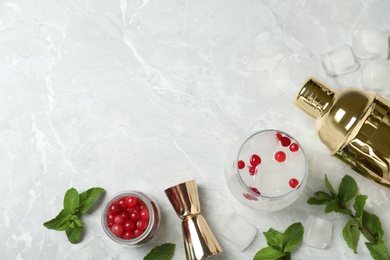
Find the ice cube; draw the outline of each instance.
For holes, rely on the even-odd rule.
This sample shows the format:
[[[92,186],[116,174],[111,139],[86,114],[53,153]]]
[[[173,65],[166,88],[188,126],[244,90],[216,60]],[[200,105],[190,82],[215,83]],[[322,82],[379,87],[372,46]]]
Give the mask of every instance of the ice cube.
[[[322,64],[328,76],[333,77],[351,72],[356,70],[361,66],[356,60],[350,46],[347,44],[343,45],[343,46],[333,50],[321,56]]]
[[[95,237],[95,238],[82,247],[72,253],[72,255],[73,259],[78,260],[110,260],[114,259],[106,250],[104,245],[100,237]]]
[[[353,32],[352,43],[352,49],[354,54],[357,59],[364,60],[387,60],[389,55],[389,34],[385,32],[372,30],[360,30]]]
[[[234,213],[229,215],[224,223],[222,236],[224,236],[238,251],[243,251],[250,245],[257,233],[257,229],[240,216]]]
[[[363,88],[367,91],[373,91],[377,92],[382,95],[389,95],[390,93],[389,87],[390,77],[390,62],[386,61],[375,61],[373,62],[369,62],[365,64],[362,67],[360,71],[360,81]]]
[[[327,220],[313,216],[309,216],[306,222],[304,227],[305,231],[304,234],[303,243],[310,246],[321,249],[326,248],[329,244],[331,239],[332,233],[332,226],[333,226],[331,222]]]

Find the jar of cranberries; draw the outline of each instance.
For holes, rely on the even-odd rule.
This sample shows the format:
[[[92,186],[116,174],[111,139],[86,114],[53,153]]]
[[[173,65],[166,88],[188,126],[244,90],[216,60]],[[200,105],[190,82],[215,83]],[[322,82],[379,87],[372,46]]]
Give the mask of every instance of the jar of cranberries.
[[[111,197],[105,205],[102,214],[102,225],[105,232],[112,240],[127,246],[139,246],[144,244],[153,238],[159,227],[160,223],[160,211],[155,201],[144,193],[137,191],[122,191]]]

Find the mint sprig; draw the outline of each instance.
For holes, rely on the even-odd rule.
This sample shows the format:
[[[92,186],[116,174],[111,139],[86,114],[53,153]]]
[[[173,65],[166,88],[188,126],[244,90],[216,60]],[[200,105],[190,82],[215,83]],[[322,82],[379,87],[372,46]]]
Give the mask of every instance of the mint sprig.
[[[304,229],[301,223],[294,223],[286,229],[284,233],[282,233],[272,228],[270,228],[267,232],[263,232],[264,235],[267,241],[268,247],[263,248],[257,252],[253,259],[254,260],[279,259],[283,260],[287,260],[291,259],[291,252],[302,242],[304,231]]]
[[[376,260],[390,259],[387,248],[382,238],[384,234],[379,217],[374,214],[367,212],[364,208],[366,203],[367,197],[366,195],[358,194],[358,187],[356,182],[350,175],[345,175],[342,179],[337,194],[325,174],[325,185],[330,192],[330,194],[322,191],[316,192],[314,197],[308,199],[307,203],[311,205],[326,205],[325,209],[325,213],[335,212],[348,215],[351,217],[345,225],[342,231],[343,236],[349,248],[351,248],[357,255],[357,247],[361,233],[369,241],[365,243],[370,252],[371,256]],[[347,207],[347,203],[353,199],[355,200],[352,206],[355,214],[353,214],[352,210]]]
[[[143,260],[171,260],[173,257],[175,250],[175,244],[169,243],[164,243],[154,248],[145,256]]]
[[[74,244],[79,242],[83,231],[84,223],[80,219],[81,215],[87,212],[91,208],[94,203],[104,190],[104,188],[94,187],[80,194],[78,192],[75,188],[70,188],[65,194],[63,202],[63,208],[58,215],[54,218],[48,221],[43,224],[46,228],[58,231],[65,231],[69,241]]]

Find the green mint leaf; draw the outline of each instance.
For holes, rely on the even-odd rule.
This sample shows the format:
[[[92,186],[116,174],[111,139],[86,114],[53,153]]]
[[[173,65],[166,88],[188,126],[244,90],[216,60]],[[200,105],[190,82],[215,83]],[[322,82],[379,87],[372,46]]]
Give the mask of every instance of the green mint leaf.
[[[326,204],[325,213],[336,212],[346,214],[352,217],[345,225],[342,231],[343,236],[348,246],[357,254],[357,246],[361,232],[368,241],[366,245],[370,252],[372,257],[376,260],[389,260],[389,254],[385,245],[382,239],[384,232],[379,217],[364,210],[366,204],[367,196],[365,195],[358,194],[358,187],[355,180],[351,177],[347,175],[344,176],[340,183],[337,196],[326,175],[325,176],[325,185],[330,190],[332,197],[332,201],[327,201],[329,198],[321,192],[314,193],[319,198],[310,198],[307,202],[312,205],[317,205]],[[354,198],[355,197],[353,207],[355,211],[355,216],[352,215],[352,211],[346,206],[347,202]]]
[[[72,219],[69,223],[69,225],[67,229],[69,228],[73,229],[75,226],[75,224],[73,220]]]
[[[64,209],[72,214],[73,214],[77,213],[77,209],[79,206],[79,195],[76,189],[74,188],[70,188],[66,193],[64,197],[64,201],[63,203]]]
[[[356,255],[357,253],[357,247],[360,235],[359,228],[359,222],[357,219],[353,218],[347,222],[342,231],[343,236],[348,246],[349,247],[353,250]]]
[[[283,235],[282,233],[278,231],[273,229],[274,228],[270,228],[267,232],[263,232],[264,235],[267,241],[268,245],[280,248],[283,246]]]
[[[325,175],[325,184],[328,189],[331,193],[333,198],[336,198],[337,196],[337,195],[334,189],[329,181],[327,177],[327,175]]]
[[[169,243],[164,243],[152,249],[144,258],[144,260],[171,260],[173,257],[175,250],[175,244]]]
[[[69,217],[63,220],[57,228],[56,230],[58,231],[62,231],[66,230],[69,226],[71,221],[71,216],[73,215],[68,215]],[[65,209],[64,211],[66,212]],[[67,214],[69,214],[68,212]]]
[[[335,212],[344,214],[349,215],[353,214],[352,213],[352,211],[350,209],[341,207],[336,200],[334,200],[330,202],[329,201],[327,205],[326,204],[325,213]]]
[[[302,241],[304,232],[304,229],[301,223],[295,223],[291,225],[290,225],[283,234],[284,241],[283,246],[284,252],[290,252],[296,248]]]
[[[270,246],[268,247],[263,248],[257,252],[253,259],[254,260],[261,260],[276,259],[285,256],[285,253],[281,251],[276,248]]]
[[[363,214],[364,207],[366,203],[367,197],[366,195],[361,195],[356,196],[355,201],[353,205],[354,211],[355,209],[355,217],[361,219]]]
[[[62,231],[66,229],[68,225],[69,220],[71,216],[67,211],[63,209],[60,212],[56,217],[48,221],[43,224],[46,228],[55,230],[60,231]]]
[[[308,199],[307,202],[310,205],[323,205],[329,203],[326,201],[322,201],[316,198],[312,197]]]
[[[346,175],[342,178],[338,191],[338,197],[344,206],[345,204],[345,203],[354,198],[358,193],[358,187],[356,182],[351,176],[347,175]]]
[[[325,201],[330,201],[334,199],[327,193],[320,191],[316,192],[315,195],[320,199],[318,200]]]
[[[388,260],[390,257],[386,246],[383,240],[382,240],[377,243],[378,244],[368,243],[370,242],[365,243],[370,252],[370,253],[374,260],[381,260],[385,259]]]
[[[383,234],[384,234],[379,217],[374,214],[368,212],[364,210],[363,212],[362,219],[362,226],[366,229],[361,229],[362,233],[366,238],[366,239],[372,243],[377,243],[377,241],[382,240]],[[367,233],[367,232],[367,231],[371,233]]]
[[[75,218],[73,220],[76,225],[80,227],[83,227],[84,225],[84,224],[76,215]]]
[[[71,188],[66,191],[63,201],[63,208],[57,216],[53,219],[42,224],[49,229],[53,229],[59,231],[65,231],[68,238],[71,243],[77,243],[80,241],[83,230],[84,224],[79,217],[82,214],[89,210],[95,201],[104,190],[101,188],[92,188],[80,194],[78,192],[75,188]]]
[[[79,212],[82,214],[86,213],[92,206],[93,204],[105,189],[98,187],[94,187],[92,188],[91,188],[86,191],[82,192],[79,196]]]
[[[80,227],[76,225],[75,224],[73,228],[69,227],[65,231],[69,241],[74,244],[78,243],[80,241],[82,232],[83,231],[83,227]],[[73,221],[72,223],[74,223]]]
[[[269,231],[263,233],[266,239],[269,246],[262,249],[258,251],[254,257],[254,260],[267,259],[278,259],[282,257],[287,260],[291,258],[290,252],[298,246],[301,242],[303,238],[303,227],[301,223],[294,223],[287,228],[284,233],[282,233],[272,228],[269,229]]]

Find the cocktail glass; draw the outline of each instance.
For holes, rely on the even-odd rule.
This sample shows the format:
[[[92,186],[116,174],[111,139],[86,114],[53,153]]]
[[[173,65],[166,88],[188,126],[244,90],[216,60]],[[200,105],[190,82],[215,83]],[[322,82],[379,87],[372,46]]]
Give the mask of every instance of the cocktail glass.
[[[282,209],[293,203],[303,191],[307,178],[307,166],[305,154],[301,146],[295,138],[285,132],[277,130],[263,130],[254,132],[242,138],[236,142],[228,153],[225,165],[225,176],[228,187],[237,200],[249,207],[257,210],[274,211]]]

